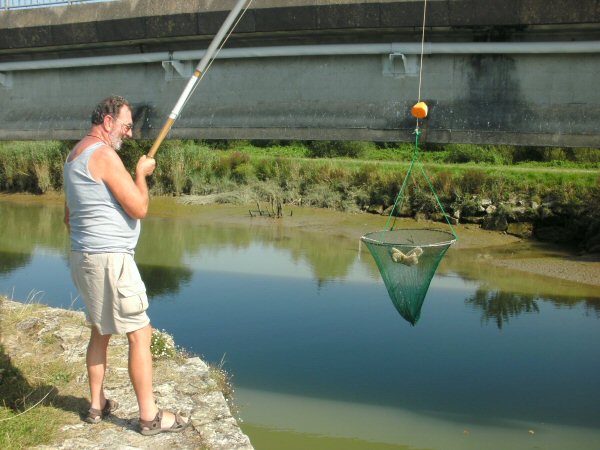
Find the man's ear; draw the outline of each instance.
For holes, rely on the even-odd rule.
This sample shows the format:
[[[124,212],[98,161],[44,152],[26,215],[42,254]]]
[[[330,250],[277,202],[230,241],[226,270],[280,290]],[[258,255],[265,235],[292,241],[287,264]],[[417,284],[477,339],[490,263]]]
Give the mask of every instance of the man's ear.
[[[114,123],[114,119],[109,115],[105,115],[103,119],[103,121],[102,125],[106,132],[110,132],[112,129]]]

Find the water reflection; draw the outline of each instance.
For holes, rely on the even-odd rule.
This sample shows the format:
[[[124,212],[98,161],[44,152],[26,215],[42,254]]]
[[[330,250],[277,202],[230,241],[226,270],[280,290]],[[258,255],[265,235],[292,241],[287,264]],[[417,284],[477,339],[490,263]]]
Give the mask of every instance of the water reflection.
[[[282,263],[292,262],[298,271],[305,271],[320,289],[334,280],[355,279],[358,275],[373,280],[380,279],[378,268],[363,246],[362,257],[357,258],[358,241],[325,233],[309,232],[283,227],[272,221],[272,226],[256,225],[252,222],[236,226],[214,226],[194,217],[182,219],[148,218],[144,222],[136,256],[151,296],[174,295],[191,280],[194,272],[193,261],[203,257],[212,266],[212,261],[223,269],[243,272],[262,269],[265,274],[278,274],[282,269]],[[479,250],[462,249],[459,253],[451,249],[442,261],[438,272],[442,275],[458,276],[464,280],[470,280],[479,285],[475,294],[465,299],[467,304],[482,311],[482,321],[494,321],[497,327],[505,326],[509,319],[525,312],[539,312],[538,302],[542,299],[557,305],[571,307],[583,301],[587,310],[594,314],[600,314],[600,304],[596,290],[574,283],[553,283],[541,282],[534,275],[519,273],[489,264],[490,257]],[[62,222],[63,207],[0,202],[0,225],[3,231],[0,241],[0,273],[7,274],[28,264],[35,249],[42,248],[57,252],[64,256],[68,250],[68,236]],[[414,322],[419,315],[420,307],[410,309],[409,322]],[[279,260],[276,251],[285,251],[285,261]],[[252,255],[240,260],[242,254]]]
[[[465,303],[473,306],[482,310],[482,320],[486,322],[493,320],[496,324],[498,329],[502,329],[503,325],[507,323],[511,317],[516,317],[521,314],[526,313],[539,313],[539,307],[534,296],[525,294],[521,295],[502,291],[479,288],[472,297],[466,298]]]
[[[346,278],[357,256],[344,250],[354,246],[346,239],[337,241],[330,236],[277,227],[254,226],[222,227],[199,224],[191,224],[187,221],[152,219],[143,224],[141,237],[136,253],[136,259],[142,263],[173,267],[185,265],[190,255],[195,255],[200,253],[209,254],[218,252],[248,249],[252,246],[278,249],[287,251],[292,262],[306,264],[310,269],[317,284],[321,285],[327,281]]]
[[[0,251],[0,274],[8,274],[13,271],[20,268],[26,266],[30,262],[31,258],[31,253],[16,253],[12,252]]]
[[[13,204],[0,202],[0,229],[2,230],[1,251],[26,254],[30,253],[35,247],[40,246],[55,249],[65,249],[68,242],[67,236],[64,229],[62,208],[52,207],[45,207],[38,205]]]
[[[138,264],[139,271],[146,286],[147,294],[150,298],[168,295],[174,295],[178,293],[182,286],[188,285],[193,275],[192,271],[186,268],[176,268],[160,266],[154,266]]]

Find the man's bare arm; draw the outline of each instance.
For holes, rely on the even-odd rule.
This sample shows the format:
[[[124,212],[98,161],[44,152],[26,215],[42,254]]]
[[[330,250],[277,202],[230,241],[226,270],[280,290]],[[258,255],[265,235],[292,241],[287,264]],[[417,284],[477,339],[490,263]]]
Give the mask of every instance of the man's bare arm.
[[[141,219],[145,217],[147,213],[149,201],[149,197],[146,177],[153,173],[155,166],[155,160],[144,155],[139,160],[136,167],[135,182],[130,175],[119,157],[114,151],[106,149],[102,149],[93,155],[91,163],[94,164],[90,168],[94,177],[105,183],[127,214],[134,219]]]

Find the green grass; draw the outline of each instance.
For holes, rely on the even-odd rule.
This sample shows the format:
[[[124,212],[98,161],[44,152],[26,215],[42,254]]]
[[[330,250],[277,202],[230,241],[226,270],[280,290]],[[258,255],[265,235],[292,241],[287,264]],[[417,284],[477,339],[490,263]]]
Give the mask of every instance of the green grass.
[[[376,205],[385,209],[393,204],[414,154],[414,145],[410,143],[389,143],[325,141],[296,142],[292,141],[205,141],[184,140],[165,142],[156,156],[157,168],[148,182],[153,195],[220,194],[225,201],[301,203],[307,205],[344,210],[357,210]],[[512,195],[522,199],[540,201],[546,199],[564,202],[589,202],[599,188],[600,150],[469,145],[459,144],[443,145],[423,144],[419,154],[425,170],[446,206],[456,206],[473,194],[503,201]],[[0,191],[40,193],[62,189],[62,164],[71,144],[51,141],[47,142],[0,142]],[[140,156],[148,151],[151,141],[127,141],[120,153],[125,164],[131,171]],[[427,188],[417,167],[413,190]]]
[[[19,341],[19,354],[8,355],[4,345],[0,344],[0,416],[0,448],[20,449],[52,442],[59,436],[60,427],[73,421],[72,414],[67,414],[64,409],[73,409],[71,396],[63,397],[57,396],[58,390],[67,386],[73,379],[73,368],[64,361],[51,358],[49,349],[58,344],[52,340],[46,340],[39,344],[34,345],[28,340]],[[38,305],[27,305],[17,311],[3,311],[0,324],[0,337],[15,335],[15,326],[30,317]],[[0,307],[4,299],[0,296]]]
[[[59,426],[65,423],[61,420],[62,412],[54,408],[41,405],[26,413],[19,416],[17,412],[11,408],[0,406],[0,448],[7,449],[18,449],[27,448],[52,442],[57,437]]]

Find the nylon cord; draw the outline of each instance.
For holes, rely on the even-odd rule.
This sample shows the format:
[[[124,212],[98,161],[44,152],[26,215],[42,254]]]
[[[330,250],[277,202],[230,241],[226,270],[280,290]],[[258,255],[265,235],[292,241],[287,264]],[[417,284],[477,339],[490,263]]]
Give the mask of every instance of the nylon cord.
[[[422,101],[421,100],[422,73],[423,64],[424,46],[425,33],[426,17],[427,4],[427,0],[424,0],[423,16],[422,29],[421,50],[420,59],[419,82],[418,87],[418,102]]]
[[[390,231],[394,229],[396,220],[395,211],[400,211],[405,199],[404,193],[416,162],[435,198],[437,204],[441,210],[444,217],[456,240],[459,240],[450,222],[448,215],[445,211],[441,202],[435,190],[431,181],[427,175],[421,162],[419,156],[419,140],[420,134],[418,118],[415,130],[415,143],[413,155],[410,165],[400,190],[397,196],[393,207],[388,218],[385,229]],[[421,101],[422,74],[424,47],[424,42],[426,19],[427,0],[424,0],[422,33],[419,78],[418,93],[418,101]],[[390,227],[390,220],[392,223]]]
[[[426,20],[427,0],[424,0],[423,17],[422,26],[421,47],[420,60],[419,71],[418,94],[418,98],[417,102],[421,101],[422,76],[423,62],[424,48],[425,30]],[[416,124],[416,128],[419,129],[419,120],[417,117]]]
[[[401,209],[404,199],[402,195],[406,186],[414,165],[414,164],[418,158],[418,143],[420,134],[419,127],[419,120],[417,117],[415,132],[415,148],[412,160],[406,175],[399,193],[396,199],[385,227],[386,231],[387,230],[395,210],[402,196],[402,198],[398,210]],[[418,94],[418,102],[422,101],[421,100],[422,75],[423,63],[424,45],[425,33],[427,0],[424,1],[421,43],[420,66],[419,71]],[[394,218],[390,230],[392,230],[395,224],[396,219]]]

